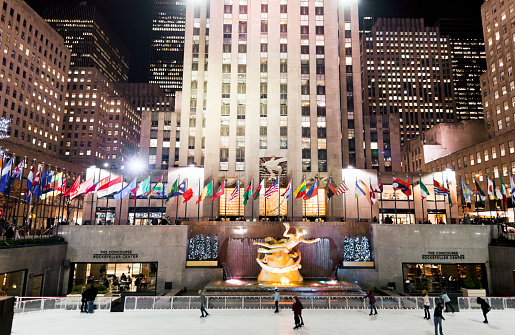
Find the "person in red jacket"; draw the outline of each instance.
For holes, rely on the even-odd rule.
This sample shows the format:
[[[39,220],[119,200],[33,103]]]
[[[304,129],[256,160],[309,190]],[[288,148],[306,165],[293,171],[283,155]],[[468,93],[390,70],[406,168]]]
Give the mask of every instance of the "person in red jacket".
[[[294,313],[294,317],[295,327],[292,329],[297,329],[301,327],[303,324],[301,321],[302,305],[300,301],[297,296],[294,296],[294,302],[292,308],[292,309]]]

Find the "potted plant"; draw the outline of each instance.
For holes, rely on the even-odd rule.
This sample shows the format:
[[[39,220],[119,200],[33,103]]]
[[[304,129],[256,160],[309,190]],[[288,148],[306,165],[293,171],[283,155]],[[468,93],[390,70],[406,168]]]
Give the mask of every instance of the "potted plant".
[[[482,284],[480,280],[476,278],[477,279],[473,279],[469,277],[468,276],[464,283],[464,288],[462,288],[463,296],[466,297],[482,297],[486,296],[486,290],[482,288]]]

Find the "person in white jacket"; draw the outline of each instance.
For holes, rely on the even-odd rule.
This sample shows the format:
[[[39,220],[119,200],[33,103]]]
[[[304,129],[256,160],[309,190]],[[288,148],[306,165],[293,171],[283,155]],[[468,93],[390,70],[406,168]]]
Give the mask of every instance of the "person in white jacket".
[[[426,290],[423,290],[422,293],[424,301],[423,305],[424,307],[424,312],[425,314],[424,319],[430,320],[431,319],[430,316],[429,308],[430,306],[429,298],[428,294]]]
[[[452,311],[453,314],[455,311],[452,305],[451,306],[451,301],[445,290],[442,290],[442,293],[441,298],[443,301],[445,305],[445,312],[449,312],[449,307]]]

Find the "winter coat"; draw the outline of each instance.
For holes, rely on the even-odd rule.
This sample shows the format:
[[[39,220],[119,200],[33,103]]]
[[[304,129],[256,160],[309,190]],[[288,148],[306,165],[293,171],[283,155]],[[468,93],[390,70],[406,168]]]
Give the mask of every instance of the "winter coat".
[[[278,301],[280,300],[280,296],[279,292],[275,292],[273,295],[274,301]]]
[[[444,292],[441,296],[441,297],[445,304],[446,303],[447,303],[451,301],[447,294],[445,293]]]
[[[293,311],[295,316],[300,316],[301,314],[302,308],[302,304],[299,302],[294,302],[292,308]]]
[[[85,290],[84,295],[83,295],[87,302],[88,301],[94,301],[98,293],[98,289],[92,286]]]
[[[370,292],[366,295],[366,299],[367,298],[369,299],[369,303],[371,304],[375,304],[376,300],[373,293],[371,292]]]
[[[203,292],[202,294],[201,292],[200,296],[200,300],[201,306],[205,306],[206,304],[206,298]]]
[[[441,306],[437,306],[434,311],[434,318],[439,317],[443,319],[443,314],[442,316],[443,308]]]
[[[484,314],[488,313],[491,309],[490,305],[485,300],[481,298],[477,298],[477,302],[481,305],[481,308]]]
[[[426,306],[430,306],[429,297],[430,296],[426,295],[423,297],[424,301],[423,305]]]

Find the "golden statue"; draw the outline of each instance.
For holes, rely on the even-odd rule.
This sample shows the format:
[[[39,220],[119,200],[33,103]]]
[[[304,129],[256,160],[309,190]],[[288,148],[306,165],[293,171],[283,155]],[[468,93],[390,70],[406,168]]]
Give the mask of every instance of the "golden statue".
[[[300,243],[315,243],[319,241],[319,237],[313,240],[307,240],[303,238],[304,231],[298,228],[296,234],[288,234],[290,227],[288,223],[282,222],[286,229],[283,235],[286,239],[275,240],[273,237],[266,237],[265,243],[255,242],[252,244],[264,247],[257,250],[260,255],[257,259],[258,264],[263,268],[258,277],[258,281],[263,282],[279,282],[284,284],[292,282],[302,282],[303,279],[299,272],[301,259],[301,255],[296,246]],[[261,258],[261,253],[264,256]]]

